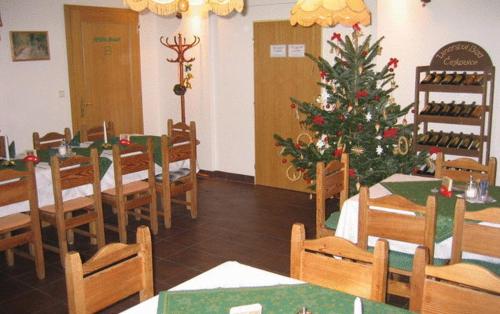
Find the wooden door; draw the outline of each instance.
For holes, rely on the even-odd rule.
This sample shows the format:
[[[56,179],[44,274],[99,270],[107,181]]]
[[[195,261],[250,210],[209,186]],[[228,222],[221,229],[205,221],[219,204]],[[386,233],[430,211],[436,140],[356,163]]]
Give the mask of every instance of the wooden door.
[[[143,126],[139,48],[138,17],[137,12],[125,9],[65,5],[65,14],[72,115],[73,131],[78,131],[83,124],[89,127],[101,125],[104,120],[113,121],[116,133],[143,133]]]
[[[275,146],[274,134],[278,134],[285,138],[290,137],[295,140],[299,134],[307,132],[299,126],[296,111],[291,109],[290,96],[305,101],[313,101],[320,94],[320,89],[317,83],[319,79],[319,71],[315,63],[307,57],[292,57],[288,55],[289,45],[305,45],[305,51],[317,57],[321,54],[321,30],[320,26],[310,27],[292,27],[288,21],[274,21],[270,22],[254,22],[254,48],[255,122],[256,184],[301,191],[311,191],[306,189],[307,185],[303,179],[292,181],[286,175],[288,169],[290,178],[294,172],[290,162],[282,163],[283,158],[279,153],[281,148]],[[279,57],[281,52],[280,45],[286,45],[286,57]],[[272,50],[275,57],[271,57]]]

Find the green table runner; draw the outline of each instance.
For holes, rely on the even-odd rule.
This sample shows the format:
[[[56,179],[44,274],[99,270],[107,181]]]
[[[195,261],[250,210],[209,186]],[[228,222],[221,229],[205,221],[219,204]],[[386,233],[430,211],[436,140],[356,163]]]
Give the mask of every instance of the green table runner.
[[[24,160],[21,159],[11,160],[15,163],[12,165],[6,166],[2,165],[3,159],[1,159],[0,162],[0,170],[10,169],[13,170],[20,171],[24,171],[26,170],[26,166]]]
[[[431,190],[440,188],[441,181],[418,181],[416,182],[382,182],[380,183],[393,194],[400,195],[418,204],[425,205],[428,196],[432,194]],[[437,200],[437,212],[436,235],[436,242],[440,242],[452,236],[453,231],[454,211],[456,200],[455,195],[450,198],[442,196],[438,193],[435,193]],[[489,207],[498,206],[497,202],[489,204],[475,204],[467,203],[467,211],[475,211]],[[496,200],[500,200],[500,187],[490,187],[489,192],[492,197]]]
[[[157,314],[215,313],[220,314],[229,313],[231,307],[256,303],[260,303],[263,308],[263,313],[267,314],[272,313],[295,314],[304,306],[314,314],[335,313],[353,313],[355,296],[338,291],[324,288],[309,284],[301,284],[297,285],[282,285],[267,287],[237,288],[231,288],[187,291],[160,291]],[[363,313],[409,313],[408,311],[389,305],[363,299]]]

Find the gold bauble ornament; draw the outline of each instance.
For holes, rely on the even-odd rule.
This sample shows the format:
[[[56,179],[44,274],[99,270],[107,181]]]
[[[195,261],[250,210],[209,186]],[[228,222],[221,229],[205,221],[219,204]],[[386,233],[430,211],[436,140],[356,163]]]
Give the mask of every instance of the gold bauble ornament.
[[[360,73],[361,75],[364,69],[362,65],[361,64],[358,68],[359,75]]]
[[[187,12],[189,8],[189,1],[187,0],[179,0],[178,3],[177,7],[179,12],[184,13],[182,12]]]

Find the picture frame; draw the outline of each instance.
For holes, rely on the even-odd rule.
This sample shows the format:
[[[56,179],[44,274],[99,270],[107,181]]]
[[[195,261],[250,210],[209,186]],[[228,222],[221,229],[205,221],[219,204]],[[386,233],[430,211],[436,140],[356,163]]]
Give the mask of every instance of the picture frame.
[[[25,61],[46,60],[50,60],[50,56],[48,36],[48,31],[10,31],[11,50],[12,60],[15,61]]]

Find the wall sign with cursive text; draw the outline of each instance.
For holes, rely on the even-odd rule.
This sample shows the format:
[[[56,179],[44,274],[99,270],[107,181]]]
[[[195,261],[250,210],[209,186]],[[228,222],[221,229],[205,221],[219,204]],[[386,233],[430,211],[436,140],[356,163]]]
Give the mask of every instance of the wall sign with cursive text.
[[[487,67],[492,67],[492,62],[488,54],[483,48],[476,44],[471,42],[460,41],[448,44],[438,50],[432,59],[430,66],[431,70],[457,70],[470,71],[481,70]]]

